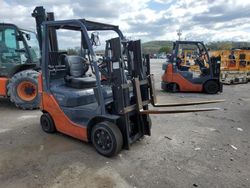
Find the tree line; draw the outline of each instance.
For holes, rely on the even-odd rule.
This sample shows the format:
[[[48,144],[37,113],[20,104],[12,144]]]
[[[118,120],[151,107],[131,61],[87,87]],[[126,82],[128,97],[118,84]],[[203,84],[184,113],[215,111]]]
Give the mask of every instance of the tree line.
[[[144,43],[142,44],[142,48],[144,53],[152,54],[163,53],[172,53],[173,41],[149,41],[151,42]],[[206,47],[213,51],[216,50],[230,50],[234,48],[250,47],[250,42],[242,42],[224,41],[216,41],[218,42],[213,42],[205,43]]]

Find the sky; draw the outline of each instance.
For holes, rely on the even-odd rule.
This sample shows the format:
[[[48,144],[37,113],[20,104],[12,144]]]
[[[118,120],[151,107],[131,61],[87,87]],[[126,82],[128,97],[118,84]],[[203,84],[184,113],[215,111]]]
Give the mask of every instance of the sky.
[[[99,21],[118,25],[126,37],[134,39],[140,39],[144,42],[155,40],[174,40],[178,39],[177,30],[182,30],[181,38],[188,40],[200,40],[205,42],[216,41],[250,41],[250,1],[246,0],[156,0],[135,0],[131,1],[127,0],[31,0],[0,0],[0,22],[9,22],[14,23],[23,28],[35,30],[35,19],[31,17],[31,13],[36,6],[44,6],[47,11],[53,11],[57,20],[77,18],[83,18],[95,21]],[[72,36],[66,35],[65,40],[72,41]]]

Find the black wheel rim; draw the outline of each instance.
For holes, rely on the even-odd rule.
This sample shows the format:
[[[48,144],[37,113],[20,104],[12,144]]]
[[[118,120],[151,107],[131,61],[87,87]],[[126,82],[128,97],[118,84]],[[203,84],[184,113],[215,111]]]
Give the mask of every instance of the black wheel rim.
[[[42,123],[42,126],[44,130],[48,130],[49,128],[49,122],[45,119],[43,119],[41,123]]]
[[[97,148],[100,152],[105,153],[110,152],[113,148],[113,143],[112,138],[110,134],[107,130],[102,128],[97,128],[99,129],[95,130],[94,135],[94,141]]]
[[[217,90],[217,84],[213,83],[211,84],[209,84],[208,87],[208,91],[211,92],[216,92]]]

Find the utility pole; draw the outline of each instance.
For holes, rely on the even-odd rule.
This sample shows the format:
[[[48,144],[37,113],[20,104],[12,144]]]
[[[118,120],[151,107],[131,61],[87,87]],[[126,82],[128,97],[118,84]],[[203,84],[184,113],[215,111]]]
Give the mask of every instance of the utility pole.
[[[179,30],[177,30],[177,34],[179,38],[178,37],[179,42],[181,38],[180,38],[182,34],[182,32],[179,28]]]

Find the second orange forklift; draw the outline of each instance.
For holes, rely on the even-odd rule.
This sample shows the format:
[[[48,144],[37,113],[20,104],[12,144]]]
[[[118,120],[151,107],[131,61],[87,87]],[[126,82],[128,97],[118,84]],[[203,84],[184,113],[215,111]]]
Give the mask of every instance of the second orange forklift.
[[[164,74],[162,76],[162,81],[161,85],[163,90],[173,92],[178,92],[176,91],[185,92],[202,92],[210,94],[215,94],[223,91],[223,86],[220,80],[220,59],[214,57],[210,58],[207,50],[203,42],[197,41],[176,41],[173,46],[173,53],[171,57],[163,65]],[[199,73],[188,70],[191,68],[187,65],[183,66],[181,60],[182,62],[183,50],[184,48],[192,49],[193,52],[191,60],[192,59],[195,61],[191,63],[198,65],[200,70]]]

